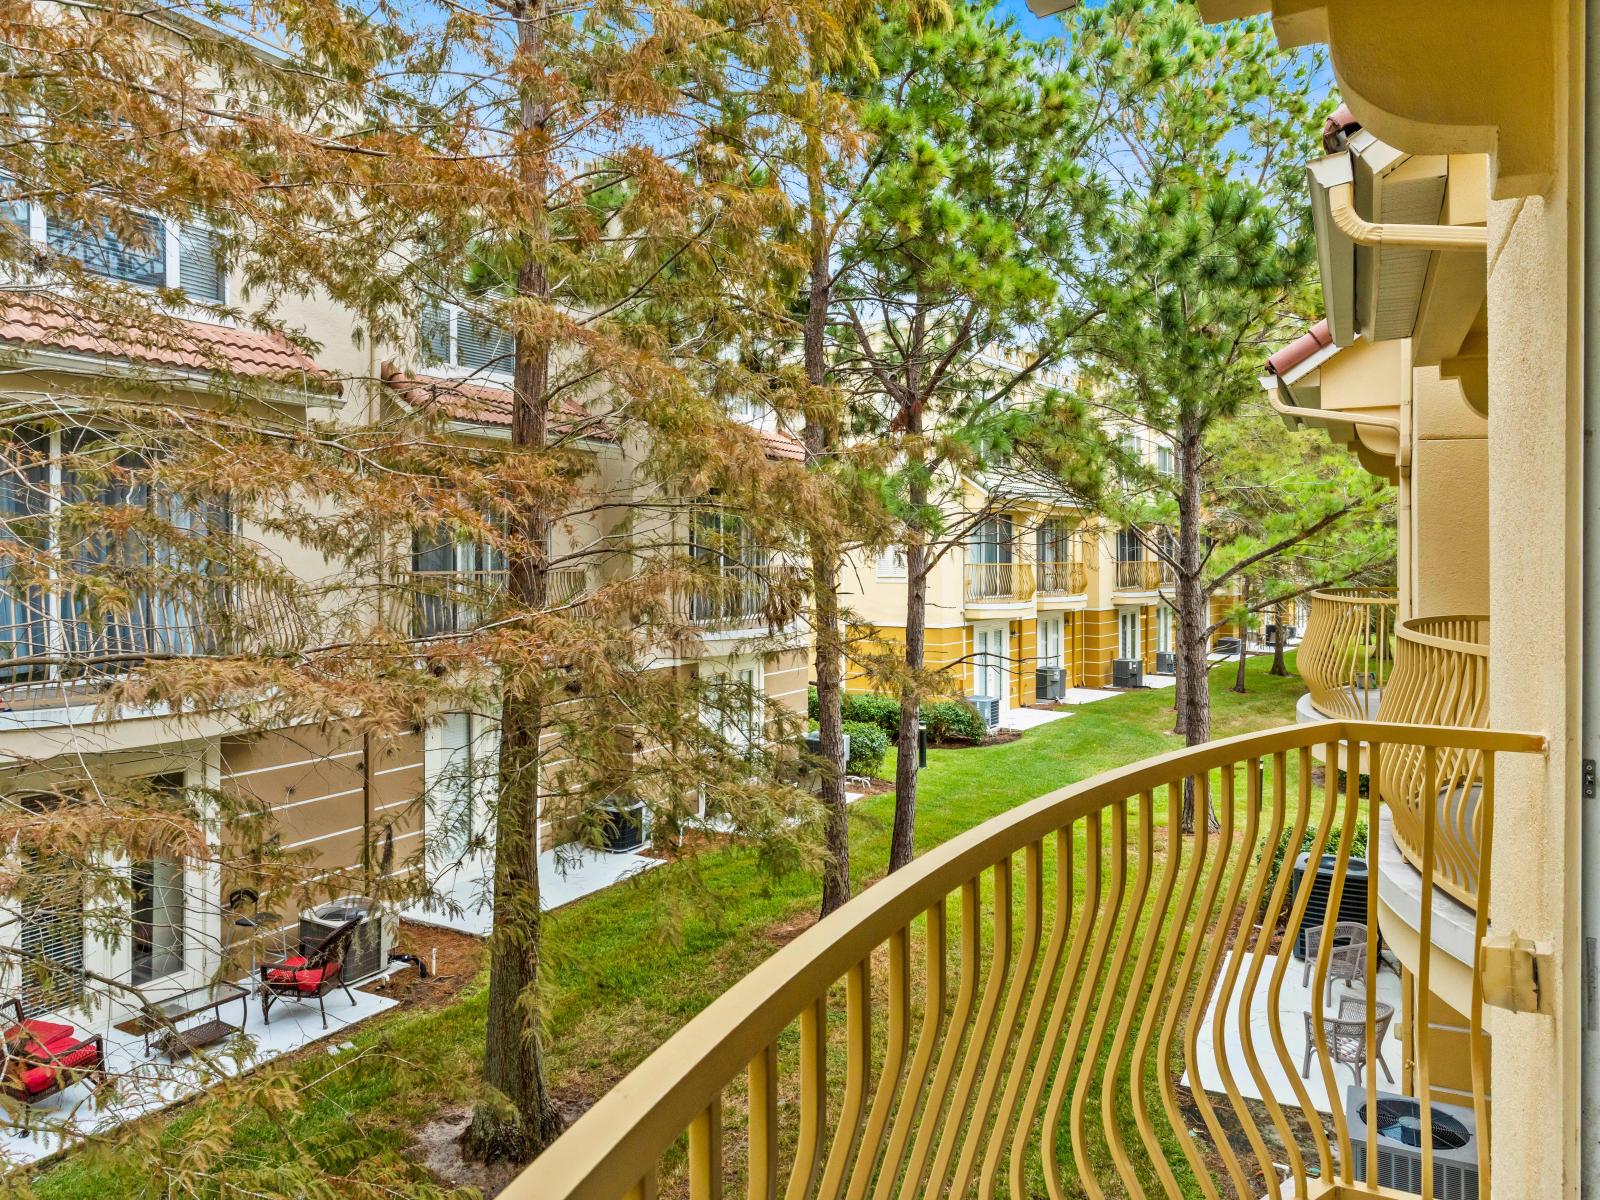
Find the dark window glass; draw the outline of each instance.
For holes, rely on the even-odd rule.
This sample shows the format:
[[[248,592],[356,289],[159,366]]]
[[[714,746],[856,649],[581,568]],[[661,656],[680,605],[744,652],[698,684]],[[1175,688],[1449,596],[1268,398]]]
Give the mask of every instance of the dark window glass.
[[[164,286],[166,282],[166,248],[164,223],[154,217],[135,214],[128,223],[139,233],[137,240],[125,239],[103,222],[97,227],[79,226],[53,219],[48,222],[47,239],[52,250],[79,260],[87,271],[110,278],[152,287]]]

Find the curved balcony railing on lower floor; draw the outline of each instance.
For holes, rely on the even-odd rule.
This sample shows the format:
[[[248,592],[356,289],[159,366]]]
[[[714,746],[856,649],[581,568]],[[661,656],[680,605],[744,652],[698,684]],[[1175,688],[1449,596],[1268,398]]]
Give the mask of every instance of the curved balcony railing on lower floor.
[[[1337,960],[1322,914],[1365,915],[1359,937],[1339,953],[1378,964],[1376,872],[1352,870],[1355,828],[1373,815],[1354,775],[1319,771],[1311,752],[1342,742],[1380,756],[1405,747],[1495,755],[1541,751],[1537,735],[1332,721],[1248,735],[1137,763],[1023,804],[917,858],[790,942],[700,1013],[598,1102],[502,1194],[505,1200],[607,1200],[688,1194],[690,1200],[991,1195],[1393,1196],[1361,1182],[1357,1161],[1377,1162],[1377,1124],[1359,1118],[1391,1093],[1433,1097],[1434,1065],[1462,1054],[1418,1022],[1401,1048],[1390,1028],[1407,1010],[1379,1000],[1377,969],[1342,984],[1336,1012],[1322,1006]],[[1476,1092],[1457,1103],[1476,1133],[1474,1167],[1488,1192],[1489,1109],[1481,990],[1472,997],[1468,1046]],[[1217,808],[1220,830],[1182,834],[1175,819],[1187,792]],[[1432,1105],[1420,1106],[1422,1187],[1449,1164],[1435,1161]],[[1310,930],[1322,930],[1308,970],[1289,951]],[[1431,954],[1417,965],[1417,994],[1429,993]],[[1302,845],[1321,870],[1291,869]],[[1481,805],[1491,811],[1493,771],[1486,772]],[[1422,912],[1432,912],[1426,871]],[[1395,1081],[1379,1079],[1379,1055]]]
[[[1397,747],[1374,766],[1380,790],[1393,815],[1395,844],[1419,871],[1423,860],[1424,813],[1431,796],[1435,818],[1434,876],[1439,887],[1470,908],[1477,906],[1483,836],[1483,754],[1469,747],[1442,749],[1430,756],[1423,746]],[[1379,706],[1379,720],[1412,724],[1485,728],[1488,723],[1489,675],[1489,619],[1482,616],[1441,616],[1401,621],[1396,640],[1395,664]]]
[[[1379,695],[1392,670],[1394,659],[1393,645],[1398,602],[1394,588],[1339,588],[1312,592],[1310,599],[1310,613],[1297,656],[1297,667],[1307,686],[1312,705],[1325,718],[1344,720],[1370,719],[1376,714]]]
[[[1087,583],[1087,571],[1084,563],[1077,561],[1044,561],[1036,564],[1037,593],[1040,597],[1079,595],[1086,593]]]

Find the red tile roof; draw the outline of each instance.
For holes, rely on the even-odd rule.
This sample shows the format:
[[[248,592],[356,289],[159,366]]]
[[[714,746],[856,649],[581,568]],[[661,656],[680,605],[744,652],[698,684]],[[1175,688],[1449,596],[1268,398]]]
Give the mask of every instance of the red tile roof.
[[[796,461],[804,461],[806,454],[804,444],[798,439],[785,433],[762,430],[760,434],[768,458]]]
[[[12,295],[0,298],[0,341],[157,366],[207,372],[228,371],[242,377],[277,380],[337,394],[340,385],[300,349],[280,335],[189,320],[165,322],[141,330],[131,319],[115,321],[46,297]]]
[[[508,388],[486,383],[406,372],[386,362],[381,369],[384,381],[407,406],[417,411],[434,409],[455,420],[505,428],[510,428],[512,416],[512,393]],[[774,459],[804,461],[805,449],[799,440],[785,433],[761,430],[760,435],[767,457]],[[601,440],[613,440],[612,433],[580,426],[592,416],[575,402],[567,401],[561,407],[561,419],[571,427],[580,428],[584,436]]]
[[[1282,376],[1331,344],[1331,336],[1326,318],[1314,325],[1306,332],[1268,358],[1266,367],[1275,375]]]
[[[512,393],[510,389],[495,385],[402,371],[393,364],[385,361],[381,369],[382,379],[406,406],[418,412],[436,411],[453,420],[509,429],[512,422]],[[559,419],[570,429],[588,421],[592,415],[575,402],[565,401],[561,406]],[[610,432],[599,428],[581,428],[583,436],[599,440],[615,440]]]

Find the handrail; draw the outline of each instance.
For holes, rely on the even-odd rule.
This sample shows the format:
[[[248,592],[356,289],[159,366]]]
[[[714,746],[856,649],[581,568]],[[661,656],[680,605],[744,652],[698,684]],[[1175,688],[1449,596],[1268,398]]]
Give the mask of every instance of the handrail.
[[[469,632],[487,619],[496,599],[506,589],[508,574],[503,568],[482,570],[414,570],[410,572],[413,612],[413,634],[419,637],[433,637],[444,634]],[[568,605],[588,589],[588,570],[582,566],[552,568],[546,576],[546,602],[552,606]]]
[[[965,570],[965,599],[969,602],[996,602],[1005,603],[1026,601],[1034,596],[1034,564],[1024,561],[987,563],[967,563]]]
[[[1350,1125],[1329,1022],[1308,1022],[1318,1071],[1302,1079],[1300,1030],[1283,1031],[1280,1011],[1302,970],[1281,949],[1321,923],[1307,914],[1315,889],[1333,920],[1349,916],[1344,893],[1357,821],[1376,827],[1355,773],[1313,779],[1312,747],[1345,742],[1378,761],[1397,746],[1421,746],[1430,766],[1445,748],[1485,755],[1484,810],[1492,809],[1494,755],[1543,751],[1539,734],[1333,721],[1249,734],[1138,762],[1025,803],[945,843],[879,882],[779,950],[700,1013],[607,1094],[502,1193],[506,1200],[600,1200],[655,1196],[664,1172],[684,1171],[691,1200],[710,1200],[742,1185],[751,1198],[967,1194],[1052,1195],[1073,1191],[1181,1195],[1278,1195],[1285,1163],[1296,1194],[1380,1195],[1355,1181]],[[1487,1182],[1489,1130],[1480,988],[1475,984],[1470,1043],[1481,1172]],[[1361,984],[1366,1058],[1363,1103],[1378,1098],[1376,969]],[[1181,835],[1174,820],[1186,789],[1217,802],[1221,830]],[[1412,1030],[1409,1054],[1416,1094],[1428,1096],[1433,1033],[1425,1021]],[[1377,963],[1377,872],[1365,872],[1366,961]],[[1320,937],[1308,994],[1320,997],[1328,985],[1334,939]],[[1302,846],[1327,870],[1295,877],[1274,851]],[[1423,1106],[1423,1180],[1432,1176],[1431,1115]],[[1286,1084],[1274,1089],[1258,1053],[1271,1053]],[[1429,954],[1415,972],[1419,994],[1429,991]],[[1431,875],[1424,874],[1422,913],[1431,914]],[[1329,1117],[1305,1121],[1321,1093]],[[1251,1015],[1266,1006],[1267,1038]],[[1377,1159],[1371,1122],[1366,1161]],[[687,1134],[686,1162],[672,1149]]]
[[[1322,716],[1332,719],[1360,720],[1372,717],[1377,712],[1376,700],[1392,669],[1394,625],[1399,605],[1394,588],[1336,588],[1311,592],[1309,617],[1297,654],[1297,666],[1310,694],[1311,703]]]
[[[1432,781],[1428,781],[1420,752],[1408,750],[1388,756],[1379,774],[1379,788],[1393,815],[1394,840],[1404,856],[1421,870],[1424,815],[1430,793],[1438,814],[1434,874],[1438,886],[1471,909],[1477,907],[1482,837],[1480,797],[1483,784],[1483,758],[1473,750],[1450,750],[1440,755]],[[1438,616],[1406,620],[1399,625],[1394,669],[1379,705],[1378,719],[1417,724],[1485,728],[1488,722],[1489,672],[1489,619],[1484,616]]]

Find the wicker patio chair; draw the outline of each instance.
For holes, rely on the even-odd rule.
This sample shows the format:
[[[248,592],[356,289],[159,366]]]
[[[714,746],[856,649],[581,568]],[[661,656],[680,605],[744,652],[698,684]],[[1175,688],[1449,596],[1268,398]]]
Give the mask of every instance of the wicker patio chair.
[[[1368,1025],[1366,1004],[1363,998],[1346,996],[1341,999],[1338,1017],[1322,1016],[1329,1055],[1334,1063],[1344,1063],[1352,1068],[1355,1083],[1359,1084],[1365,1067]],[[1388,1083],[1393,1084],[1394,1080],[1382,1053],[1384,1040],[1393,1017],[1393,1006],[1378,1002],[1372,1024],[1377,1061]],[[1301,1077],[1308,1077],[1315,1048],[1313,1014],[1307,1011],[1303,1014],[1305,1022],[1305,1049]]]
[[[1365,979],[1367,926],[1358,922],[1340,921],[1331,926],[1332,945],[1330,952],[1324,1004],[1332,1004],[1334,982],[1339,978],[1356,984]],[[1302,987],[1308,986],[1316,965],[1325,925],[1314,925],[1304,931],[1305,959],[1302,981]]]

